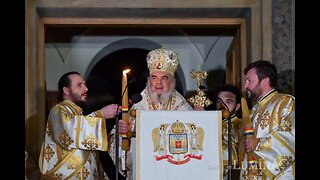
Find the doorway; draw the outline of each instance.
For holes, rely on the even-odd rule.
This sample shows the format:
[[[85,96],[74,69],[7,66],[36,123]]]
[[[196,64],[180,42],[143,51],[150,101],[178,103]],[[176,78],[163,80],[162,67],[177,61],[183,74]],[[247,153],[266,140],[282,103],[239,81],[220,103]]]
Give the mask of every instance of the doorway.
[[[67,67],[69,63],[75,64],[80,62],[69,62],[68,58],[72,52],[68,52],[73,47],[63,47],[66,46],[75,46],[82,43],[87,44],[103,43],[108,41],[113,42],[98,50],[100,51],[90,58],[89,57],[90,64],[81,63],[81,66],[87,66],[82,73],[87,81],[91,81],[89,76],[94,75],[96,80],[100,78],[111,84],[116,85],[117,84],[105,79],[108,77],[113,77],[113,80],[119,80],[118,73],[114,74],[114,70],[125,64],[130,64],[135,65],[139,64],[145,67],[134,68],[133,73],[138,72],[144,74],[148,73],[145,63],[145,58],[148,51],[160,47],[161,43],[157,43],[157,38],[161,39],[161,42],[168,41],[174,41],[175,46],[183,46],[188,43],[196,46],[197,51],[189,53],[193,54],[197,53],[201,55],[201,62],[192,62],[195,64],[188,65],[193,67],[201,63],[205,64],[203,68],[207,68],[210,75],[205,84],[209,89],[213,89],[225,82],[235,84],[232,82],[228,82],[232,73],[233,69],[226,68],[226,60],[222,59],[224,68],[221,68],[221,63],[218,70],[208,68],[209,61],[211,50],[213,51],[218,40],[230,37],[240,39],[240,30],[241,24],[234,24],[221,26],[216,24],[196,26],[190,25],[164,25],[150,26],[124,27],[106,25],[102,26],[88,25],[57,25],[45,24],[45,40],[46,47],[50,44],[54,52],[59,55],[53,60],[56,62],[46,62],[47,73],[55,66],[53,63],[61,63]],[[189,72],[185,73],[181,67],[187,60],[184,58],[180,58],[180,64],[176,74],[177,84],[177,89],[181,94],[185,95],[188,90],[186,83],[194,83],[193,80],[185,79]],[[49,89],[57,84],[46,81],[48,84],[48,108],[55,104],[53,96],[57,93]],[[237,51],[232,51],[238,57],[236,61],[241,61],[240,52],[240,42],[235,46],[231,46],[232,49],[237,48]],[[140,89],[129,92],[136,93],[142,90],[146,82],[146,74],[144,80],[139,82]],[[57,76],[56,81],[60,75],[58,71],[66,67],[57,68],[52,72]],[[201,45],[208,46],[205,54],[200,52]],[[120,93],[113,93],[113,97],[118,97]],[[53,79],[50,77],[46,74],[46,79]],[[82,61],[80,56],[76,61]],[[191,57],[189,61],[196,61]],[[100,71],[105,73],[98,73],[93,71]],[[123,37],[118,40],[114,37]],[[198,43],[204,40],[209,42]],[[238,80],[237,85],[242,84]],[[234,65],[234,68],[241,68]],[[47,50],[46,54],[51,54]],[[140,52],[144,51],[143,55]],[[180,40],[187,39],[187,41]],[[105,61],[104,63],[98,61]],[[238,36],[235,36],[237,32]],[[239,66],[241,63],[237,63]]]
[[[240,52],[239,59],[240,65],[239,69],[243,69],[247,62],[247,38],[246,34],[247,30],[246,22],[246,18],[219,18],[215,17],[209,18],[198,17],[192,18],[176,18],[172,17],[168,18],[159,18],[157,19],[149,17],[137,18],[116,18],[112,17],[108,18],[62,18],[42,17],[39,19],[38,30],[38,58],[39,80],[38,84],[39,88],[39,93],[38,95],[39,99],[37,107],[39,107],[38,112],[38,118],[43,120],[43,121],[38,121],[35,128],[39,130],[36,136],[28,136],[26,140],[28,144],[34,145],[35,149],[40,149],[45,129],[45,122],[44,120],[46,115],[46,88],[48,87],[46,84],[46,73],[45,71],[46,67],[45,58],[46,60],[45,45],[47,40],[46,36],[49,34],[48,27],[54,28],[59,27],[63,28],[67,27],[75,28],[78,33],[83,33],[85,28],[100,27],[110,29],[110,31],[120,33],[119,28],[123,28],[131,31],[134,28],[146,29],[150,28],[162,32],[163,29],[170,28],[200,29],[208,33],[212,30],[221,28],[228,29],[236,29],[240,34]],[[64,34],[72,33],[65,29],[62,31],[55,31],[61,38],[63,41]],[[181,73],[189,73],[189,72],[177,72],[182,77]],[[241,77],[241,84],[245,80]],[[187,81],[187,83],[194,84],[196,83]],[[181,82],[186,82],[186,80],[181,80]],[[180,83],[183,88],[184,84]],[[100,33],[104,33],[101,30]],[[55,70],[59,72],[59,69]],[[228,76],[227,72],[226,76]]]

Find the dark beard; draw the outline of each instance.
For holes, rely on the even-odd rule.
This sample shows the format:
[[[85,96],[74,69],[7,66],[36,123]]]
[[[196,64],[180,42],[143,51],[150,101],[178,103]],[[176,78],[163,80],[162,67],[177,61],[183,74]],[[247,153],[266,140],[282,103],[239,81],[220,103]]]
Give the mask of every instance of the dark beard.
[[[82,99],[81,101],[81,95],[79,96],[72,91],[71,92],[71,96],[70,94],[72,102],[76,104],[78,106],[83,109],[85,106],[86,108],[87,103],[87,99],[83,101]]]
[[[75,101],[74,103],[78,106],[83,109],[84,108],[87,106],[87,101]]]
[[[258,100],[258,98],[255,94],[251,94],[250,98],[248,95],[248,101],[251,101],[252,104],[256,104]]]

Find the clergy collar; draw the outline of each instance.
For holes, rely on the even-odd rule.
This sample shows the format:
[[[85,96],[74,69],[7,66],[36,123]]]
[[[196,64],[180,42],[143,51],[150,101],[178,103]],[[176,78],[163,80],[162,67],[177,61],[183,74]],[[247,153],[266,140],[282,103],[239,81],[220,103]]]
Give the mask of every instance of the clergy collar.
[[[263,103],[265,100],[270,99],[266,97],[272,97],[269,95],[275,94],[277,91],[274,89],[270,90],[267,94],[266,92],[266,96],[265,94],[262,98],[259,99],[258,104]]]

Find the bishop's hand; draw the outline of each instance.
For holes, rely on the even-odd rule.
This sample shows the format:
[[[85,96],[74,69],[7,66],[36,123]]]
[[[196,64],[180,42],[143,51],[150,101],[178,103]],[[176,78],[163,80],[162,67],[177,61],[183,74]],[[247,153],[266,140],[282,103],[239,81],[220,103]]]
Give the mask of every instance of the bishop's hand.
[[[129,126],[127,122],[123,120],[119,120],[119,133],[122,134],[127,134],[128,130],[129,130]]]

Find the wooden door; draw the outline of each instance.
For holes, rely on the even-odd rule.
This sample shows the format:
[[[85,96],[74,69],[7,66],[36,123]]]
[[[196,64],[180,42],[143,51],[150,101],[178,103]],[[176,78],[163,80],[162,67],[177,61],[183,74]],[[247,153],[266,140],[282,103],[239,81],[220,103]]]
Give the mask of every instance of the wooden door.
[[[233,85],[240,89],[242,88],[241,79],[241,60],[241,51],[240,32],[240,28],[238,28],[230,45],[230,46],[227,51],[226,58],[227,58],[226,63],[226,83],[229,84]]]

